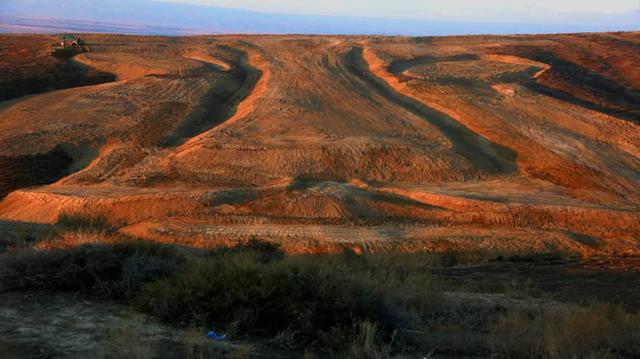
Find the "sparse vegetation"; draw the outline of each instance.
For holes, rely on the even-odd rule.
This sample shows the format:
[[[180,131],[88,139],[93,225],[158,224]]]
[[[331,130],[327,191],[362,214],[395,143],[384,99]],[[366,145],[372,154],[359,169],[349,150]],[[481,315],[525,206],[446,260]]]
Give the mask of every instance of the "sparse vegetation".
[[[100,216],[88,215],[80,213],[62,213],[59,217],[57,223],[58,228],[63,231],[93,232],[114,233],[116,229],[110,224],[105,216]]]
[[[124,328],[109,328],[109,334],[105,339],[103,345],[105,353],[105,357],[111,359],[150,359],[157,356],[157,350],[155,350],[150,343],[141,338],[138,334],[141,330],[140,326],[144,325],[144,323],[135,323],[136,325]]]
[[[640,315],[627,313],[621,306],[598,303],[583,307],[568,307],[542,308],[536,311],[526,311],[519,309],[508,311],[497,319],[492,328],[493,348],[507,357],[524,358],[598,358],[633,357],[640,354]]]
[[[613,357],[640,354],[640,317],[618,306],[599,304],[584,307],[550,302],[549,306],[478,305],[475,299],[490,291],[524,303],[536,293],[528,291],[526,285],[453,282],[434,276],[429,269],[488,262],[497,254],[363,254],[285,256],[276,246],[255,240],[239,247],[208,252],[180,252],[169,246],[138,241],[104,245],[91,244],[69,249],[15,251],[0,257],[0,277],[3,290],[32,290],[81,292],[91,296],[121,300],[176,327],[193,328],[211,328],[224,333],[233,341],[256,341],[280,351],[320,357],[329,355],[353,358],[384,358],[411,352],[426,356],[436,353],[461,354],[497,354],[501,357],[537,357],[544,358]],[[110,334],[104,345],[119,348],[110,352],[113,357],[150,357],[153,351],[146,342],[130,339],[136,335],[119,330]],[[248,347],[210,347],[196,338],[204,336],[201,330],[182,343],[180,351],[191,357],[245,352]],[[65,217],[62,222],[69,230],[90,229],[94,222],[98,231],[106,227],[100,219]],[[463,300],[455,299],[474,294],[478,295]],[[546,260],[547,256],[530,260]]]

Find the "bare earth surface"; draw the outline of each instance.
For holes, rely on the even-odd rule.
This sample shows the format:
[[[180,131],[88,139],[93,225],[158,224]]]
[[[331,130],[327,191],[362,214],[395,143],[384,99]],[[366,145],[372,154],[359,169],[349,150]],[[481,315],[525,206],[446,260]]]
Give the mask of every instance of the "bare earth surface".
[[[110,302],[98,302],[62,295],[44,296],[40,294],[3,294],[0,315],[3,324],[0,328],[0,353],[3,357],[16,358],[60,357],[80,358],[92,355],[104,356],[104,351],[110,331],[138,326],[141,330],[136,334],[149,343],[172,339],[172,331],[156,323],[146,322],[142,318],[126,308]]]
[[[266,358],[273,357],[266,353],[251,353],[251,348],[227,342],[217,342],[207,338],[203,329],[183,330],[172,328],[141,314],[135,312],[127,306],[109,301],[93,300],[78,296],[63,294],[22,293],[0,294],[0,357],[9,359],[16,358],[116,358],[120,357],[133,358],[148,358],[229,357],[229,353],[243,353],[246,358],[256,355]]]
[[[179,38],[85,35],[88,51],[66,59],[50,55],[55,36],[0,36],[0,231],[38,237],[44,224],[54,223],[61,213],[103,214],[125,233],[149,239],[203,247],[228,245],[258,237],[282,244],[288,252],[332,252],[350,247],[373,251],[486,250],[522,252],[563,250],[590,255],[639,255],[640,245],[640,33],[607,34],[437,38],[282,36],[228,36]]]

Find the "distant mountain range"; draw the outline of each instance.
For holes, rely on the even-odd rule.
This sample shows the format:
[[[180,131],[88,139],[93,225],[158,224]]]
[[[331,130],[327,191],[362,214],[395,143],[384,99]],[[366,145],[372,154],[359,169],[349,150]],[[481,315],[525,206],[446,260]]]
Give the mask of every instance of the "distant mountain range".
[[[208,6],[141,0],[112,0],[108,1],[88,0],[20,0],[20,1],[0,1],[0,32],[55,32],[66,31],[89,32],[112,32],[136,34],[153,34],[176,35],[200,33],[281,33],[316,34],[377,34],[400,35],[430,35],[536,33],[623,31],[640,29],[640,11],[618,14],[613,18],[606,15],[585,13],[575,14],[567,23],[557,22],[546,24],[515,22],[498,23],[419,20],[275,14]]]
[[[0,15],[0,33],[79,33],[110,33],[144,35],[160,35],[173,36],[196,35],[204,33],[211,34],[217,34],[217,31],[209,30],[190,30],[187,28],[179,28],[167,26],[112,22],[81,20],[41,17],[30,17],[24,16],[10,17]]]

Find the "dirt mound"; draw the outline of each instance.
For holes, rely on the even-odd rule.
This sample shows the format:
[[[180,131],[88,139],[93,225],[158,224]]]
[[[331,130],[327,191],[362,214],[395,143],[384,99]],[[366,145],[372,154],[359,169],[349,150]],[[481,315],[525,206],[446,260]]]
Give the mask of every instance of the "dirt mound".
[[[115,74],[117,80],[133,80],[141,77],[154,75],[157,76],[190,76],[201,74],[203,70],[204,63],[180,57],[158,59],[156,58],[124,53],[85,53],[75,57],[74,60],[86,66],[94,68],[101,71]]]
[[[0,103],[0,193],[9,195],[0,203],[0,220],[53,224],[62,213],[101,214],[124,232],[153,239],[199,246],[227,245],[259,236],[282,244],[291,252],[335,251],[353,245],[371,251],[464,250],[548,251],[554,249],[583,253],[626,254],[640,252],[640,140],[637,55],[638,34],[617,34],[430,38],[287,36],[205,36],[174,39],[112,35],[86,35],[88,52],[63,61],[43,51],[51,39],[43,36],[1,36],[2,68],[12,69],[12,77],[0,83],[0,88],[15,80],[26,87],[33,78],[46,78],[51,87],[10,92],[4,99],[40,91],[49,92]],[[109,74],[114,82],[91,85],[84,80],[63,82],[80,75],[96,81],[98,74]]]
[[[51,36],[2,35],[0,39],[0,51],[3,55],[0,59],[0,71],[3,75],[0,79],[0,102],[28,95],[46,92],[51,90],[93,85],[114,80],[114,76],[110,73],[80,66],[70,59],[54,56],[53,44],[59,40],[55,37]]]

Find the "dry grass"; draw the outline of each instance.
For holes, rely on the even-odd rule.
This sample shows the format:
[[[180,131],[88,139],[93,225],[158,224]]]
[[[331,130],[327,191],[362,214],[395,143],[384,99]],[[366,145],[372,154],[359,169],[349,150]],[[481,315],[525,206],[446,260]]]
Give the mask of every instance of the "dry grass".
[[[104,353],[105,358],[112,359],[147,359],[156,358],[158,354],[154,347],[140,335],[143,331],[139,328],[145,323],[135,323],[130,326],[109,328],[109,332],[103,343],[102,349]]]
[[[640,354],[640,315],[628,313],[620,306],[605,304],[593,304],[585,307],[568,307],[546,308],[536,312],[527,312],[517,309],[510,311],[499,317],[492,328],[493,346],[496,351],[510,357],[570,358],[631,357]]]
[[[349,344],[348,356],[355,359],[380,359],[389,357],[392,349],[393,341],[393,337],[389,342],[389,344],[381,345],[380,334],[378,326],[379,325],[367,322],[356,323],[354,330],[350,345]]]

